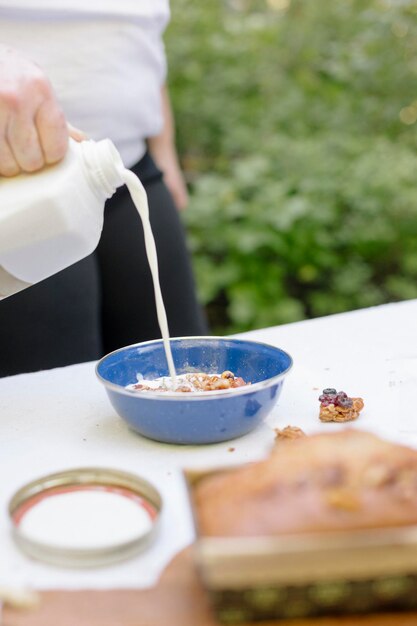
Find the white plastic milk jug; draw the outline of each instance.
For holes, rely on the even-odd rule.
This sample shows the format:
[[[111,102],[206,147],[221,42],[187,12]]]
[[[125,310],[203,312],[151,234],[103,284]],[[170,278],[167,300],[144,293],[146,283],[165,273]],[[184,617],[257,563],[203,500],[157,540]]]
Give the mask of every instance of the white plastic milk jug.
[[[71,139],[65,159],[34,174],[24,174],[11,178],[0,177],[0,299],[7,297],[56,273],[92,253],[98,244],[102,230],[105,199],[112,196],[118,186],[124,184],[122,177],[124,167],[118,152],[110,140],[106,139],[98,142],[88,141],[77,143]]]

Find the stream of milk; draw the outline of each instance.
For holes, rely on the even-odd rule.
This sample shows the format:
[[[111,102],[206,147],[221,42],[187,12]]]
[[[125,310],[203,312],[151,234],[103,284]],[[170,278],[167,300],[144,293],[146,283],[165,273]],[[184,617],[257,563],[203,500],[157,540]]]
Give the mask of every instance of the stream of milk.
[[[153,280],[156,304],[157,316],[167,360],[169,372],[172,382],[174,389],[176,385],[176,372],[173,360],[169,337],[169,332],[166,312],[160,286],[157,254],[155,242],[149,218],[149,209],[146,191],[139,179],[134,173],[124,168],[121,175],[128,189],[142,221],[144,231],[145,245],[148,260]]]

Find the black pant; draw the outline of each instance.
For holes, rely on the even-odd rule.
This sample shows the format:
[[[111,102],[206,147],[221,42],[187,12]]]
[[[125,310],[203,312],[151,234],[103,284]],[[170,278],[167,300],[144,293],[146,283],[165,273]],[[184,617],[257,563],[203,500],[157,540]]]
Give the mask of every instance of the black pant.
[[[107,202],[102,236],[96,252],[80,262],[42,282],[0,302],[0,376],[4,376],[52,368],[95,359],[110,351],[129,344],[161,337],[156,315],[153,285],[145,251],[141,221],[127,190],[124,186]],[[148,195],[151,223],[157,245],[161,286],[171,337],[207,334],[206,322],[196,299],[189,257],[186,249],[184,233],[176,208],[159,172],[147,154],[133,170],[140,176]]]

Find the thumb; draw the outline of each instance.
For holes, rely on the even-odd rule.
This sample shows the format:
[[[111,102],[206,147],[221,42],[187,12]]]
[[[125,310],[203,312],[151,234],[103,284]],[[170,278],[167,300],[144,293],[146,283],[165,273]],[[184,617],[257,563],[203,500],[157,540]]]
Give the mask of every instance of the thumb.
[[[68,132],[70,137],[76,141],[79,142],[83,141],[88,139],[87,135],[84,132],[68,123],[67,124]]]

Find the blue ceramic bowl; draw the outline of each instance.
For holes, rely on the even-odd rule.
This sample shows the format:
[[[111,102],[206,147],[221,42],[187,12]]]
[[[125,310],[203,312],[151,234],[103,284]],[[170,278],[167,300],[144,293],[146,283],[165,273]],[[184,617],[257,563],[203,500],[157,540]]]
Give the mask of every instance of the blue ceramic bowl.
[[[148,438],[163,442],[181,444],[205,444],[229,440],[246,434],[263,421],[276,403],[281,391],[284,380],[292,365],[292,359],[286,352],[271,345],[244,339],[212,337],[171,338],[171,346],[177,374],[198,371],[214,374],[229,370],[252,384],[241,388],[197,394],[184,393],[167,395],[149,392],[141,393],[125,389],[126,385],[136,383],[138,372],[147,380],[169,375],[162,340],[149,341],[119,349],[102,358],[97,364],[96,371],[99,379],[104,385],[113,407],[131,428]]]

